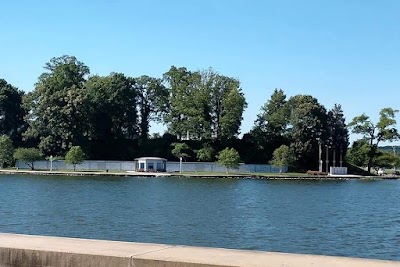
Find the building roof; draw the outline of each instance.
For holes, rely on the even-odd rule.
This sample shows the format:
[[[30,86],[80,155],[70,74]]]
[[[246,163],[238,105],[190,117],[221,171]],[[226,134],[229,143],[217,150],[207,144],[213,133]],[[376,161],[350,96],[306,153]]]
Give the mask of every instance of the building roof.
[[[134,159],[137,160],[158,160],[166,161],[168,160],[164,158],[154,157],[142,157]]]

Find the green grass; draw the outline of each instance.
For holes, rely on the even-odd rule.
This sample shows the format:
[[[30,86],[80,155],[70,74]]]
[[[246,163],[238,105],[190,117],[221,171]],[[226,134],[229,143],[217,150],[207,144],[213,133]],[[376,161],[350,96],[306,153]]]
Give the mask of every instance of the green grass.
[[[182,175],[204,176],[249,176],[270,177],[299,177],[308,176],[304,173],[281,173],[283,174],[275,173],[260,173],[240,172],[229,172],[228,174],[225,172],[182,172]],[[179,175],[179,171],[178,173],[175,173],[177,175]],[[170,173],[173,174],[174,174],[174,173]]]

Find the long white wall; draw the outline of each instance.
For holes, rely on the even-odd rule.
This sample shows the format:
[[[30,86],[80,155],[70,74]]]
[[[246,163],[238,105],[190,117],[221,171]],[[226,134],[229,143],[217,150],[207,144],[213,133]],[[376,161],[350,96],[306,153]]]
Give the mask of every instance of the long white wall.
[[[107,170],[112,171],[131,171],[136,169],[136,161],[105,161],[87,160],[76,166],[76,170],[85,171],[85,170],[98,171],[103,171]],[[189,172],[225,172],[226,168],[213,162],[182,162],[182,171]],[[240,164],[239,169],[232,169],[228,172],[255,173],[279,173],[279,168],[270,165],[262,164]],[[72,170],[73,166],[64,162],[63,160],[58,160],[52,162],[52,170]],[[51,165],[50,161],[35,161],[34,166],[35,170],[50,170]],[[179,172],[181,163],[168,161],[167,164],[167,172],[173,173],[175,172]],[[16,166],[20,169],[29,169],[30,167],[22,161],[17,161]],[[287,172],[287,167],[283,167],[283,172]]]

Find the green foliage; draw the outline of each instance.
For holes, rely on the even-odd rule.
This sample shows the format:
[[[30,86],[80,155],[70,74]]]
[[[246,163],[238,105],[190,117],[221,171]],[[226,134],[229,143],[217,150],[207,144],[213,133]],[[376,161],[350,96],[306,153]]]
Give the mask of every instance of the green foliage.
[[[284,166],[289,166],[291,157],[289,147],[285,145],[282,145],[273,152],[273,157],[271,161],[271,164],[280,168],[280,173],[282,173],[282,170]]]
[[[140,128],[140,135],[142,140],[147,140],[149,132],[150,122],[154,121],[159,123],[166,114],[168,109],[168,100],[169,94],[167,88],[162,84],[162,80],[154,78],[147,76],[141,76],[135,79],[135,86],[137,91],[138,97],[138,104],[137,102],[140,118],[139,126]]]
[[[85,88],[87,96],[86,124],[87,130],[84,136],[86,146],[80,146],[86,151],[90,151],[90,155],[95,155],[94,158],[119,159],[129,158],[129,148],[134,146],[134,141],[138,137],[137,112],[136,107],[138,94],[136,89],[135,80],[120,73],[113,73],[105,77],[99,76],[92,76],[85,84]],[[79,145],[83,143],[75,143]]]
[[[39,160],[43,159],[43,155],[39,149],[35,148],[17,148],[14,153],[14,157],[17,161],[18,160],[25,162],[33,171],[34,169],[34,162]]]
[[[197,150],[196,154],[197,158],[199,161],[208,162],[213,160],[214,158],[215,151],[211,146],[207,145],[202,148],[198,150]]]
[[[29,94],[24,101],[25,107],[30,111],[26,117],[29,127],[25,134],[25,138],[35,139],[39,139],[39,148],[47,154],[60,155],[70,148],[73,144],[81,144],[87,132],[87,127],[88,123],[85,119],[85,115],[88,109],[86,104],[87,100],[84,88],[85,78],[89,73],[89,68],[74,57],[70,56],[64,56],[52,59],[44,66],[47,71],[40,76],[33,92]]]
[[[373,166],[374,164],[375,169],[384,168],[398,168],[400,165],[400,157],[396,156],[391,153],[379,153],[379,155],[375,158],[374,162]]]
[[[247,105],[238,80],[218,74],[212,70],[204,71],[189,71],[185,68],[177,68],[172,66],[170,70],[164,74],[164,79],[167,83],[170,91],[169,106],[169,110],[164,119],[168,126],[169,132],[177,135],[179,140],[188,135],[190,139],[201,140],[213,138],[218,139],[229,139],[238,135],[241,123],[243,112]]]
[[[75,172],[76,166],[76,165],[81,163],[85,160],[86,156],[80,146],[72,146],[65,156],[65,162],[73,165],[74,170]]]
[[[10,165],[13,161],[13,154],[14,150],[12,142],[10,138],[6,135],[1,135],[0,138],[0,167],[3,168],[4,166],[4,164],[6,164]]]
[[[226,167],[226,171],[228,174],[229,169],[238,169],[239,167],[240,157],[238,152],[233,148],[225,148],[224,150],[220,151],[218,155],[217,154],[218,163],[219,165],[224,166]]]
[[[368,172],[370,172],[373,165],[373,161],[377,154],[378,150],[378,146],[380,142],[397,140],[399,138],[399,134],[396,128],[396,123],[395,116],[398,111],[391,108],[383,108],[380,112],[380,116],[379,121],[375,124],[370,120],[369,116],[363,114],[359,116],[355,117],[349,125],[351,128],[353,133],[362,135],[364,140],[365,140],[369,143],[368,162]]]
[[[13,86],[9,84],[4,80],[0,78],[0,134],[4,134],[9,136],[12,142],[17,145],[21,145],[22,141],[22,132],[26,129],[26,124],[23,119],[26,113],[22,105],[22,101],[24,93]]]
[[[346,160],[350,163],[356,166],[362,167],[367,166],[368,162],[368,154],[370,150],[370,146],[369,145],[366,141],[361,139],[362,140],[355,141],[350,149],[347,151]]]
[[[191,149],[190,148],[186,143],[174,143],[172,144],[173,148],[171,152],[172,154],[172,155],[179,159],[179,158],[183,158],[185,160],[189,158],[190,156]]]

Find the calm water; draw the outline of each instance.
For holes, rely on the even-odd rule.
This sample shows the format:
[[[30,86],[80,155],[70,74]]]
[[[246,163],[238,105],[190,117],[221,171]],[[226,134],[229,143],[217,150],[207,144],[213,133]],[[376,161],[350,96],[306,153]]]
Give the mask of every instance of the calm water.
[[[400,260],[400,181],[279,181],[220,179],[140,178],[87,178],[20,176],[0,176],[0,232],[5,232],[130,241],[191,245],[299,253],[306,253]]]

